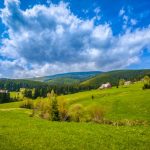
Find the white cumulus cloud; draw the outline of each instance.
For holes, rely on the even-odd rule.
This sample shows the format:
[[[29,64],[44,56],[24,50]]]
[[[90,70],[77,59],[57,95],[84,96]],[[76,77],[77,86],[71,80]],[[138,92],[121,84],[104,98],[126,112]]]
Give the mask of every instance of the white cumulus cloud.
[[[1,76],[6,77],[25,77],[40,76],[64,72],[73,71],[102,70],[107,70],[124,68],[138,62],[140,59],[140,53],[146,48],[150,48],[150,27],[127,32],[122,35],[114,36],[111,27],[108,23],[95,25],[95,19],[89,19],[87,20],[79,18],[74,14],[72,13],[67,4],[61,2],[57,5],[50,3],[50,6],[40,5],[36,5],[23,11],[20,7],[20,0],[5,0],[5,7],[1,11],[1,18],[4,24],[7,28],[8,37],[2,38],[2,46],[0,49],[0,55],[8,59],[5,60],[1,60],[0,63]],[[97,8],[96,13],[102,13]],[[123,9],[120,15],[124,15]]]

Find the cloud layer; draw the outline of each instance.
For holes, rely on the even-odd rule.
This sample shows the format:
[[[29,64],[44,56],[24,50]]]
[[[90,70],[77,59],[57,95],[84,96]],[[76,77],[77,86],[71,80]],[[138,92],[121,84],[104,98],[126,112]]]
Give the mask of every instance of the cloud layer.
[[[72,13],[67,4],[63,3],[59,3],[58,5],[50,4],[49,6],[41,5],[36,5],[33,7],[25,10],[21,10],[19,0],[5,0],[5,8],[1,9],[1,18],[7,29],[7,35],[2,40],[2,45],[0,49],[0,54],[4,59],[0,61],[0,76],[5,77],[16,77],[14,78],[24,77],[41,76],[45,75],[71,71],[102,70],[108,70],[124,68],[140,61],[140,55],[144,49],[150,49],[150,27],[139,29],[132,31],[127,30],[123,35],[114,36],[110,25],[106,23],[97,25],[95,23],[95,17],[89,20],[86,20],[79,18]]]

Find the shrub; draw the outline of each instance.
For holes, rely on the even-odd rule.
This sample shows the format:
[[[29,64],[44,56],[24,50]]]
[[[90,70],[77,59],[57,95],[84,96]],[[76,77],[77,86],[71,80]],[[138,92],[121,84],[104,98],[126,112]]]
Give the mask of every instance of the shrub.
[[[146,89],[150,89],[150,77],[149,76],[145,76],[143,79],[144,83],[143,90]]]
[[[51,108],[50,103],[46,101],[42,101],[41,103],[40,112],[40,117],[44,118],[45,119],[51,120]]]
[[[11,93],[7,93],[3,92],[5,93],[0,93],[0,103],[6,103],[11,101],[10,94]]]
[[[144,84],[143,89],[143,90],[146,89],[150,89],[150,84]]]
[[[94,105],[95,106],[91,106],[89,109],[90,117],[91,117],[91,121],[98,122],[99,123],[103,121],[104,115],[104,110],[98,106]]]
[[[150,82],[150,77],[149,76],[145,76],[143,79],[143,80],[145,84],[149,84]]]
[[[43,100],[39,100],[36,104],[34,110],[33,110],[35,115],[36,112],[37,114],[38,112],[38,114],[41,118],[51,120],[51,105],[49,101]]]
[[[34,108],[34,104],[32,100],[26,99],[28,100],[24,100],[21,104],[20,107],[22,108],[33,109]]]
[[[66,121],[68,118],[68,111],[66,107],[67,107],[67,104],[66,99],[65,101],[62,97],[61,99],[59,99],[58,103],[59,117],[61,121]]]
[[[119,85],[122,86],[124,85],[125,81],[124,79],[120,79],[119,81]]]
[[[52,92],[47,94],[47,98],[49,99],[45,100],[39,100],[36,104],[35,108],[38,114],[41,118],[48,119],[54,121],[58,121],[60,120],[58,107],[58,103],[56,97],[56,95],[52,89]],[[34,113],[35,115],[35,112]]]
[[[80,104],[74,104],[74,106],[73,104],[69,110],[69,115],[72,121],[74,121],[78,122],[82,121],[83,116],[84,112],[83,106]]]

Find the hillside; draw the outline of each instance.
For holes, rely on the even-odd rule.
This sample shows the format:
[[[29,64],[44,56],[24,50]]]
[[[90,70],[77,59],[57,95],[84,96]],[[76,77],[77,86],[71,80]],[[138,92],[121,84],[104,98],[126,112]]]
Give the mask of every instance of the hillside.
[[[145,76],[145,75],[149,75],[150,77],[150,69],[148,70],[122,70],[106,72],[78,72],[62,74],[51,76],[51,79],[47,80],[46,79],[44,76],[43,81],[45,80],[45,82],[23,79],[0,79],[0,89],[6,89],[10,91],[19,91],[20,88],[26,88],[30,89],[34,88],[43,90],[44,96],[45,94],[53,89],[57,94],[65,94],[74,93],[91,89],[95,89],[99,87],[102,83],[110,82],[113,85],[117,85],[119,80],[122,79],[134,81],[139,80]]]
[[[79,84],[80,83],[80,79],[68,78],[64,77],[60,78],[62,77],[58,78],[55,78],[47,81],[48,84],[51,85],[68,85]]]
[[[36,78],[29,79],[35,81],[39,81],[46,82],[50,85],[57,85],[55,86],[64,85],[68,85],[79,84],[82,90],[83,89],[90,89],[97,88],[102,84],[106,82],[110,82],[113,85],[117,85],[119,80],[122,79],[134,81],[140,80],[142,78],[146,75],[149,75],[150,77],[150,69],[144,70],[144,69],[142,70],[118,70],[106,72],[95,71],[91,72],[77,72],[61,74],[51,75],[53,76],[48,76]]]
[[[150,115],[150,100],[149,98],[150,94],[150,90],[142,90],[143,84],[142,82],[137,82],[137,83],[127,86],[120,87],[118,88],[114,87],[110,89],[100,90],[92,90],[83,92],[79,92],[74,94],[70,94],[62,96],[58,96],[58,99],[65,99],[67,102],[69,107],[75,104],[81,104],[86,108],[90,107],[88,106],[96,105],[101,107],[104,108],[106,114],[105,115],[106,118],[112,120],[121,120],[125,119],[138,120],[146,120],[150,122],[149,113]],[[0,104],[0,108],[12,108],[19,107],[19,106],[21,102],[12,102],[14,103]],[[43,98],[40,100],[45,100],[48,98]],[[94,99],[91,99],[93,95]],[[11,93],[14,94],[14,93],[15,92]],[[36,100],[33,101],[36,102]]]
[[[45,82],[50,81],[50,82],[52,81],[53,83],[53,80],[56,84],[57,79],[60,80],[60,79],[63,80],[63,79],[66,80],[66,78],[69,79],[74,79],[80,81],[82,81],[97,75],[103,72],[97,71],[90,71],[88,72],[71,72],[69,73],[59,74],[47,76],[42,77],[30,78],[30,80]]]
[[[6,89],[10,91],[19,91],[20,88],[46,88],[48,85],[45,83],[40,82],[36,81],[27,80],[23,79],[0,79],[0,89]]]
[[[18,150],[36,150],[40,149],[45,150],[51,149],[52,150],[98,150],[96,149],[115,150],[119,149],[122,150],[126,149],[130,150],[137,149],[137,144],[139,150],[147,150],[150,146],[149,140],[150,136],[150,127],[135,126],[135,127],[122,126],[114,127],[116,126],[103,125],[88,123],[75,123],[53,122],[46,121],[39,119],[35,119],[28,116],[30,112],[17,110],[9,110],[1,111],[0,109],[0,118],[1,122],[0,129],[0,149],[3,150]]]
[[[18,108],[21,102],[13,102],[15,103],[0,104],[0,122],[0,149],[11,150],[13,145],[13,150],[23,149],[21,150],[32,149],[38,149],[42,148],[44,150],[51,148],[52,150],[59,149],[72,149],[87,150],[106,149],[104,150],[128,149],[130,150],[137,149],[137,144],[139,150],[144,150],[150,147],[149,139],[150,137],[150,128],[148,124],[137,126],[131,126],[127,124],[126,126],[117,126],[100,124],[92,123],[86,123],[78,122],[80,123],[70,122],[55,122],[49,121],[35,117],[28,117],[32,113],[30,110]],[[64,96],[59,96],[60,100],[63,97],[68,103],[68,108],[77,103],[83,105],[85,109],[92,105],[96,105],[99,106],[105,110],[105,118],[110,120],[119,121],[126,121],[127,123],[131,120],[132,121],[147,121],[150,123],[149,113],[150,115],[150,100],[149,98],[150,94],[150,90],[142,90],[143,82],[139,82],[128,86],[118,87],[120,88],[113,87],[112,89],[100,90],[93,90],[84,92],[80,92],[75,94],[71,94]],[[93,94],[94,99],[90,99]],[[39,100],[34,100],[35,103]]]
[[[149,115],[150,113],[150,100],[149,98],[150,94],[150,90],[142,90],[143,83],[142,82],[138,82],[129,86],[118,87],[120,88],[113,87],[112,89],[100,90],[93,90],[84,92],[80,92],[75,94],[66,95],[65,98],[67,99],[69,106],[77,103],[81,104],[85,107],[90,107],[88,106],[94,105],[102,107],[106,112],[106,116],[104,116],[108,119],[115,120],[129,119],[134,120],[146,120],[150,121]],[[94,98],[93,100],[92,98],[92,94]]]
[[[82,82],[80,85],[83,87],[97,88],[102,84],[108,82],[109,82],[113,85],[118,85],[119,80],[122,79],[134,81],[137,81],[144,77],[145,75],[149,75],[150,77],[150,69],[146,69],[148,70],[119,70],[107,72],[101,74],[88,80]]]

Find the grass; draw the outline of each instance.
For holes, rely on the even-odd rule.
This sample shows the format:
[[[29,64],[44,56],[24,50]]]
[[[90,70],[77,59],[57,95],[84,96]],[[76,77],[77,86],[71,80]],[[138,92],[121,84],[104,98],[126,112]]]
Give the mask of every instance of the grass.
[[[122,126],[102,125],[94,123],[90,123],[60,122],[52,122],[38,118],[34,117],[29,117],[31,110],[23,109],[18,109],[21,102],[12,102],[14,103],[0,104],[0,150],[36,150],[41,149],[45,150],[49,149],[54,150],[95,150],[99,149],[106,150],[122,150],[126,149],[131,150],[146,150],[150,149],[150,125],[145,126],[144,125],[138,126]],[[127,87],[114,88],[105,90],[93,90],[85,92],[81,92],[74,94],[63,96],[68,102],[68,106],[78,103],[82,104],[85,107],[95,104],[102,107],[107,111],[105,116],[107,119],[116,120],[128,119],[131,120],[143,120],[150,121],[150,90],[141,90],[142,84],[140,82]],[[94,99],[90,98],[93,94]]]
[[[106,109],[106,118],[113,120],[129,119],[134,120],[138,119],[139,120],[145,120],[150,121],[150,115],[149,117],[150,111],[150,90],[142,90],[142,83],[140,82],[129,86],[123,87],[118,88],[114,87],[112,89],[100,90],[93,90],[85,92],[80,92],[78,93],[65,96],[70,106],[71,105],[77,103],[79,103],[86,107],[87,107],[93,104],[98,105],[104,108],[105,111]],[[92,99],[92,94],[94,97],[93,101]]]
[[[21,103],[22,102],[12,102],[10,103],[6,103],[0,104],[0,110],[3,109],[15,108],[19,108]]]
[[[14,110],[10,111],[0,111],[0,150],[28,150],[37,149],[35,150],[41,149],[45,150],[49,149],[54,150],[77,150],[75,149],[82,150],[94,150],[101,149],[105,150],[128,149],[135,150],[133,149],[145,150],[150,147],[149,137],[150,139],[150,127],[144,127],[140,126],[130,127],[126,126],[118,127],[105,125],[101,125],[92,123],[76,123],[52,122],[35,118],[29,117],[29,111],[25,110]]]
[[[10,97],[12,98],[16,98],[23,99],[23,96],[21,92],[10,92]]]

